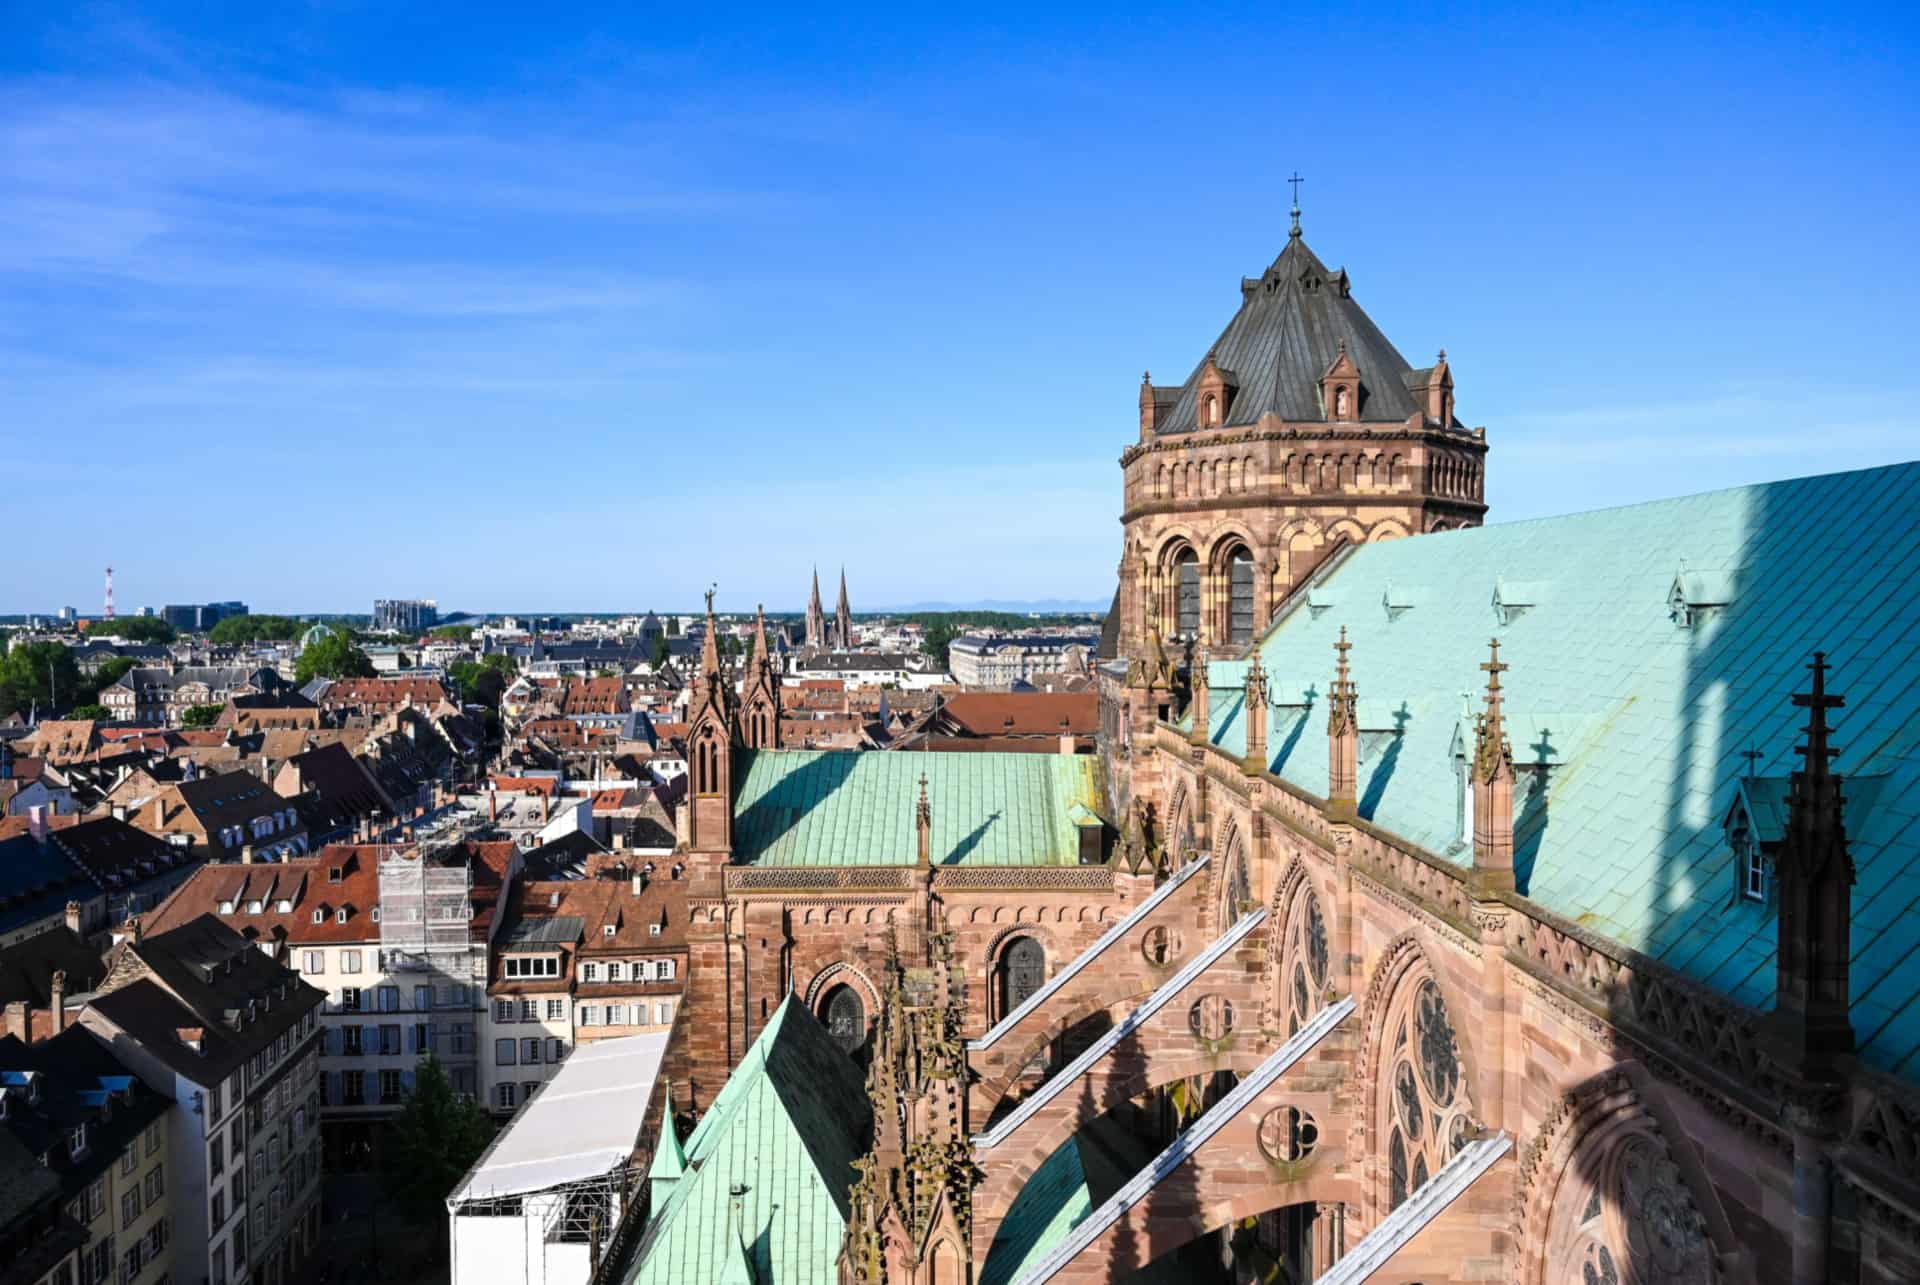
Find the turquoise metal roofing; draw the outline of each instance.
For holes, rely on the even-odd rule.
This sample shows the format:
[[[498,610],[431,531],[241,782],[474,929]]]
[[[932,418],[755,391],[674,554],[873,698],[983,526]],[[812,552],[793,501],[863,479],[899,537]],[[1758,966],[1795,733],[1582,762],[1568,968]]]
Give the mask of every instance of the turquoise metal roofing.
[[[1021,753],[796,751],[741,751],[735,807],[735,854],[746,861],[769,866],[912,865],[917,859],[916,809],[920,777],[925,774],[932,817],[932,863],[1007,866],[1067,865],[1079,862],[1079,819],[1099,820],[1096,763],[1092,756]]]
[[[1333,672],[1335,636],[1346,625],[1361,708],[1360,814],[1379,825],[1464,866],[1462,786],[1490,637],[1499,637],[1516,764],[1516,863],[1521,891],[1547,908],[1760,1008],[1772,1006],[1776,936],[1774,906],[1739,899],[1724,823],[1743,776],[1778,782],[1793,770],[1804,717],[1789,695],[1807,689],[1810,653],[1824,649],[1834,669],[1828,686],[1847,698],[1833,720],[1854,862],[1853,1021],[1867,1060],[1892,1070],[1920,1071],[1920,874],[1920,578],[1920,464],[1906,464],[1364,546],[1341,562],[1312,596],[1283,615],[1259,644],[1274,700],[1267,742],[1273,772],[1316,796],[1327,792],[1324,694]],[[1211,665],[1211,738],[1232,753],[1244,752],[1243,663]],[[1496,586],[1524,584],[1533,603],[1495,606]]]
[[[1094,1205],[1083,1165],[1078,1139],[1069,1138],[1031,1174],[1002,1221],[977,1278],[978,1285],[1008,1285],[1022,1276],[1025,1270],[1061,1243],[1075,1226],[1092,1212]]]
[[[653,1212],[626,1285],[674,1285],[723,1279],[736,1265],[742,1241],[749,1248],[758,1285],[832,1285],[844,1235],[854,1160],[862,1153],[872,1117],[859,1070],[802,1004],[789,994],[744,1057],[686,1142],[687,1168]],[[735,1187],[743,1187],[739,1215],[729,1213]]]

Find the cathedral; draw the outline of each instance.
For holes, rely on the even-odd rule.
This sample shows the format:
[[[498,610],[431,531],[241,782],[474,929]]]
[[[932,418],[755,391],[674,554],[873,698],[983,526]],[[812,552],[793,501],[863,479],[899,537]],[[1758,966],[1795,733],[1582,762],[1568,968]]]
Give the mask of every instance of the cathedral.
[[[710,627],[695,679],[679,866],[689,885],[689,986],[669,1087],[693,1134],[662,1133],[650,1221],[627,1279],[940,1285],[1183,1280],[1418,1283],[1909,1282],[1920,1279],[1920,980],[1912,924],[1919,909],[1920,465],[1807,478],[1555,518],[1484,526],[1488,434],[1461,422],[1446,354],[1414,367],[1365,314],[1358,281],[1309,249],[1295,209],[1289,238],[1179,385],[1141,381],[1138,426],[1120,457],[1122,546],[1099,662],[1099,754],[857,753],[784,748],[779,670],[760,624],[742,674],[724,668]],[[808,642],[846,644],[847,610],[828,626],[814,581]]]

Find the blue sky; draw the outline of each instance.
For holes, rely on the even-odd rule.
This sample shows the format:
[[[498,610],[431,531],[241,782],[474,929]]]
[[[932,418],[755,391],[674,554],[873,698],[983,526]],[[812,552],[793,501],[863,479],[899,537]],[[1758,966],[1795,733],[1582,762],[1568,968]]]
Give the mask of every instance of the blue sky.
[[[1919,26],[1910,8],[1432,6],[873,10],[390,4],[46,6],[0,0],[0,430],[10,469],[0,611],[98,606],[101,566],[115,564],[120,606],[241,597],[263,610],[367,610],[373,596],[423,595],[466,609],[686,608],[712,579],[725,606],[799,607],[811,563],[847,568],[856,607],[929,599],[1106,597],[1118,552],[1119,452],[1135,435],[1138,376],[1183,379],[1285,238],[1288,173],[1302,171],[1306,236],[1411,360],[1447,347],[1465,420],[1489,428],[1491,517],[1509,519],[1920,456],[1915,358]]]

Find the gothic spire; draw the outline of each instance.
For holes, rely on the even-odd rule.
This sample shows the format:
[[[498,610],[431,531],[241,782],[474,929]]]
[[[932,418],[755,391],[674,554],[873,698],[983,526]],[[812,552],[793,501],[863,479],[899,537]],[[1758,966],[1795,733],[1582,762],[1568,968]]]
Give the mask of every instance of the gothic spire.
[[[844,566],[840,574],[839,592],[835,616],[836,645],[844,650],[852,647],[852,634],[851,615]]]
[[[1851,891],[1856,876],[1845,833],[1842,781],[1830,764],[1839,751],[1830,741],[1829,712],[1844,705],[1844,698],[1827,691],[1828,666],[1823,652],[1813,654],[1811,692],[1792,695],[1793,704],[1808,711],[1804,743],[1795,747],[1805,763],[1790,778],[1788,823],[1777,857],[1777,959],[1776,1022],[1785,1043],[1786,1062],[1795,1070],[1820,1077],[1831,1074],[1833,1057],[1852,1052],[1857,1040],[1850,1021]]]
[[[1477,889],[1486,893],[1516,890],[1513,811],[1515,768],[1504,722],[1504,695],[1499,676],[1510,667],[1500,661],[1498,639],[1490,641],[1490,660],[1480,666],[1488,675],[1484,710],[1476,721],[1476,741],[1470,777],[1472,796],[1472,872]]]
[[[685,1154],[674,1126],[670,1083],[663,1083],[663,1105],[659,1139],[649,1168],[648,1177],[653,1184],[652,1194],[656,1209],[664,1199],[672,1184],[684,1176],[687,1166]]]

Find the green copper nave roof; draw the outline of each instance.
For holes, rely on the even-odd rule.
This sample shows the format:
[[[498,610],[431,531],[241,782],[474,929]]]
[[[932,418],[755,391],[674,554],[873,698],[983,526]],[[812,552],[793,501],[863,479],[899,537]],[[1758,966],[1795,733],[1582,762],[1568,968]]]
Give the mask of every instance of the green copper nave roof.
[[[1521,890],[1547,908],[1760,1008],[1772,1006],[1776,938],[1774,905],[1739,899],[1724,821],[1745,777],[1760,779],[1748,797],[1767,799],[1801,762],[1793,752],[1806,721],[1789,697],[1807,689],[1810,653],[1824,649],[1834,669],[1828,685],[1847,699],[1833,719],[1854,862],[1853,1023],[1869,1062],[1920,1075],[1920,877],[1920,463],[1907,464],[1363,546],[1285,613],[1259,644],[1272,695],[1267,748],[1273,772],[1317,796],[1327,792],[1326,703],[1339,627],[1348,627],[1361,726],[1360,814],[1463,866],[1472,858],[1462,835],[1462,753],[1470,749],[1490,636],[1500,638],[1512,752],[1523,771],[1516,793],[1516,860]],[[1243,662],[1211,665],[1211,738],[1232,754],[1244,752]],[[1689,627],[1676,619],[1689,598],[1697,604]]]
[[[790,995],[780,1005],[686,1142],[686,1171],[659,1197],[625,1285],[672,1285],[725,1280],[741,1271],[741,1244],[747,1246],[756,1285],[831,1285],[844,1236],[848,1193],[871,1120],[859,1070],[803,1005]],[[740,1187],[738,1213],[731,1207]]]
[[[916,807],[923,773],[931,812],[931,861],[937,865],[1036,866],[1077,864],[1079,857],[1079,823],[1098,821],[1099,799],[1095,761],[1091,756],[1022,753],[801,751],[741,751],[735,805],[735,856],[753,863],[772,866],[913,865],[917,860]]]

